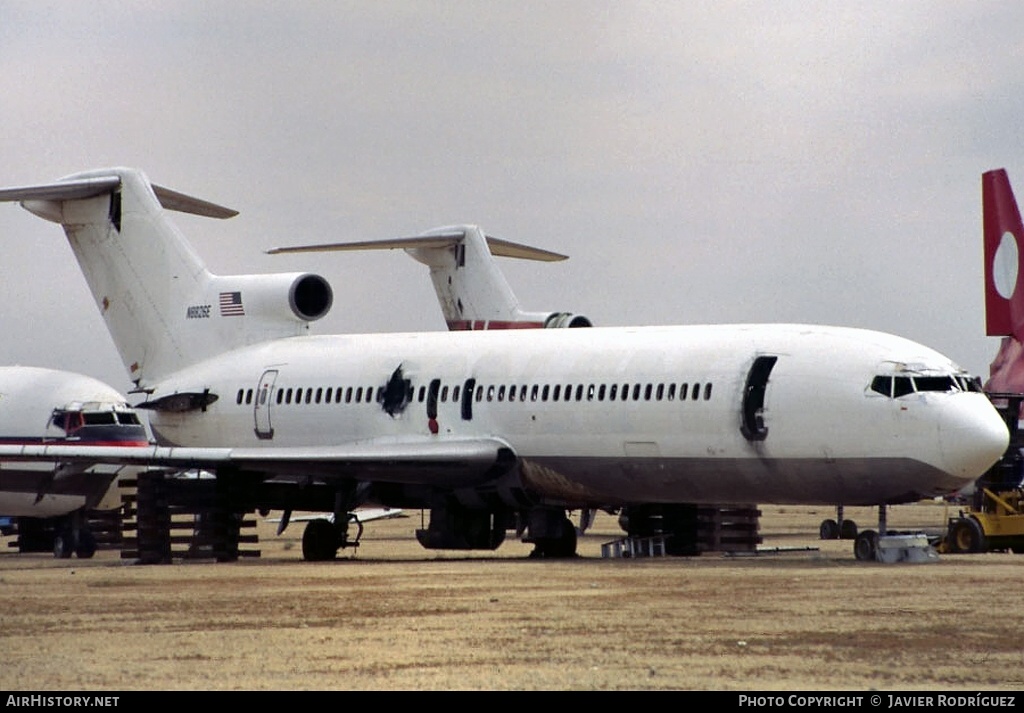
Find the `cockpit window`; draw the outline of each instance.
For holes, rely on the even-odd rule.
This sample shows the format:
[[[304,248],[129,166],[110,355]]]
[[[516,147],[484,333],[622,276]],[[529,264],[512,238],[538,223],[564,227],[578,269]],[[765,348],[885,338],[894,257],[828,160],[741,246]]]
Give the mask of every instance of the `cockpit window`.
[[[955,382],[952,376],[939,376],[927,377],[920,376],[912,378],[918,392],[929,391],[944,392],[951,391],[960,391],[959,387]]]
[[[977,392],[979,393],[983,391],[980,377],[969,377],[965,375],[954,377],[962,390],[969,392]]]
[[[958,392],[963,391],[978,392],[982,391],[979,378],[960,375],[922,376],[886,376],[878,375],[873,378],[870,386],[871,390],[885,396],[896,398],[917,392]]]
[[[898,398],[907,394],[914,392],[914,387],[912,377],[894,377],[894,386],[893,397]]]
[[[116,415],[118,423],[122,425],[140,425],[140,421],[136,413],[132,412],[117,412]]]
[[[110,425],[115,423],[114,413],[107,411],[103,412],[83,413],[84,419],[86,425]]]

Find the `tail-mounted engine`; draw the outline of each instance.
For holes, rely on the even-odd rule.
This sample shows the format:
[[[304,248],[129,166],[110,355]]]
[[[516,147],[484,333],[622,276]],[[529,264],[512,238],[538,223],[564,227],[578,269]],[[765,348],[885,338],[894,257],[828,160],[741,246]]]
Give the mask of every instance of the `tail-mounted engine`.
[[[218,294],[219,304],[215,307],[222,317],[233,314],[259,319],[310,322],[323,318],[330,310],[333,303],[333,291],[326,279],[314,273],[280,273],[276,274],[225,276],[216,277],[214,287]]]
[[[568,328],[589,327],[593,326],[589,318],[584,316],[566,312],[557,312],[549,314],[544,323],[544,328]]]

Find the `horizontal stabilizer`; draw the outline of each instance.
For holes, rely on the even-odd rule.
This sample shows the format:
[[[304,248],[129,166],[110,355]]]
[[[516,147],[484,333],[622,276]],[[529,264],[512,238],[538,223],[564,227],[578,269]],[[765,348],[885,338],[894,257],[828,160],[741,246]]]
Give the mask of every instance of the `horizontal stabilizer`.
[[[151,185],[162,206],[166,209],[206,217],[221,219],[231,218],[237,215],[238,211],[228,208],[153,184]]]
[[[89,198],[111,192],[120,185],[120,178],[116,176],[104,176],[95,178],[80,179],[44,184],[0,189],[0,201],[4,202],[34,200],[49,200],[53,201],[78,200]]]
[[[426,249],[451,247],[465,238],[464,232],[442,234],[344,243],[323,244],[272,248],[266,251],[267,254],[276,254],[377,249]],[[491,254],[497,256],[540,261],[558,261],[567,259],[566,255],[486,236],[486,241]]]
[[[50,183],[0,189],[0,202],[43,200],[44,201],[59,201],[82,200],[112,192],[120,188],[121,178],[116,175],[111,175],[60,181]],[[166,209],[208,217],[224,219],[238,215],[237,211],[153,184],[150,185],[162,206]]]

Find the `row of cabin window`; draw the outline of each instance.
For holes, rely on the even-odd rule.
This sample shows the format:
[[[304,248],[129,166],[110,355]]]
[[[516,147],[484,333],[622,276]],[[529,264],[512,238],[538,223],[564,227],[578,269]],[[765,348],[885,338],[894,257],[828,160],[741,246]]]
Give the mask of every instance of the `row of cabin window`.
[[[579,384],[531,385],[477,385],[474,394],[475,401],[520,401],[588,401],[643,400],[676,400],[710,400],[712,391],[712,383],[689,383],[632,384]],[[323,403],[346,403],[367,403],[383,401],[385,386],[375,387],[309,387],[305,389],[276,388],[276,404]],[[462,387],[445,385],[440,388],[439,400],[459,402]],[[415,398],[421,403],[426,400],[427,387],[423,385],[417,390],[409,384],[407,397],[410,402]],[[254,389],[238,389],[236,404],[252,405]]]

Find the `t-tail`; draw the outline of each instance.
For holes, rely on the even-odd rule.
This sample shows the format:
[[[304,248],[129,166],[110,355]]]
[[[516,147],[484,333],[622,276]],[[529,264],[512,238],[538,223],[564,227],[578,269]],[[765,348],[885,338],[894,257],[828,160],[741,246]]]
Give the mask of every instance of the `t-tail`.
[[[266,252],[271,254],[401,248],[418,261],[428,266],[432,283],[449,330],[518,329],[574,327],[588,327],[592,324],[586,316],[564,311],[528,311],[523,309],[496,262],[495,256],[550,262],[567,259],[565,255],[488,236],[476,225],[457,225],[433,229],[417,236],[356,242],[274,248]]]
[[[998,169],[984,173],[982,179],[986,330],[987,336],[1003,336],[999,351],[990,366],[990,377],[983,388],[990,393],[1024,393],[1024,288],[1020,283],[1024,276],[1024,227],[1016,200],[1005,169]]]
[[[220,276],[212,274],[169,218],[165,209],[224,219],[237,215],[236,211],[149,183],[143,172],[123,167],[78,173],[53,183],[0,190],[0,201],[19,201],[30,212],[62,226],[131,379],[140,390],[177,370],[210,357],[255,342],[305,333],[309,323],[324,316],[332,306],[332,289],[322,277],[308,273]]]

